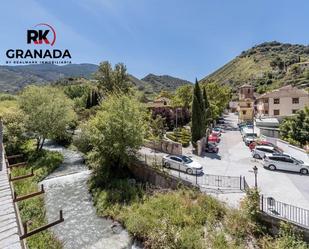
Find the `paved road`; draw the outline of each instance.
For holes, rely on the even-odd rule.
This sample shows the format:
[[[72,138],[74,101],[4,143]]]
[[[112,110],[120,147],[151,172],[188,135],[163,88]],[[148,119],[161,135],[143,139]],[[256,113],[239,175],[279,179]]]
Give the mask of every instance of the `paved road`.
[[[252,158],[249,148],[243,143],[241,135],[237,128],[237,116],[233,114],[225,115],[226,123],[226,132],[222,134],[222,139],[219,145],[219,153],[217,154],[206,153],[202,158],[192,154],[191,148],[183,148],[183,154],[192,156],[192,157],[200,162],[204,169],[204,173],[209,174],[229,176],[245,176],[247,181],[250,186],[254,186],[254,176],[252,168],[256,165],[258,168],[258,186],[262,194],[266,196],[275,198],[276,200],[304,208],[309,209],[309,176],[286,172],[272,171],[263,168],[260,161]],[[232,194],[230,193],[225,196],[226,201],[231,203],[233,206],[243,196],[236,193]],[[195,182],[197,178],[189,176],[185,176],[188,180]],[[156,155],[158,160],[165,154],[163,153],[159,153]],[[142,152],[153,153],[143,147]],[[171,170],[171,174],[178,175],[179,173]],[[198,182],[201,181],[198,177]]]

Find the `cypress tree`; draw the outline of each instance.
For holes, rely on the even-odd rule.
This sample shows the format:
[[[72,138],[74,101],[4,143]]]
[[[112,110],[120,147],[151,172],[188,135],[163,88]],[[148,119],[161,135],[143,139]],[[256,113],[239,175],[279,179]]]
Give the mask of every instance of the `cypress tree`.
[[[206,87],[204,87],[203,90],[203,96],[205,112],[204,111],[205,115],[205,131],[206,131],[208,127],[210,122],[211,122],[211,111],[210,106],[207,95],[206,91]]]
[[[201,90],[198,83],[197,78],[196,81],[193,93],[192,114],[192,122],[191,129],[192,139],[192,143],[195,147],[197,141],[204,135],[205,131],[205,119],[204,110],[205,110],[204,106],[204,102]]]

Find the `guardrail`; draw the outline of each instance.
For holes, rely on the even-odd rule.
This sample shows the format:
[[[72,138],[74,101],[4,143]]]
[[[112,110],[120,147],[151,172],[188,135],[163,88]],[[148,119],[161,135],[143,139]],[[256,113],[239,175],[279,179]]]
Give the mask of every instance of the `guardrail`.
[[[292,205],[278,201],[271,197],[266,197],[262,195],[260,197],[260,211],[265,213],[269,215],[298,225],[308,229],[309,227],[309,210]]]

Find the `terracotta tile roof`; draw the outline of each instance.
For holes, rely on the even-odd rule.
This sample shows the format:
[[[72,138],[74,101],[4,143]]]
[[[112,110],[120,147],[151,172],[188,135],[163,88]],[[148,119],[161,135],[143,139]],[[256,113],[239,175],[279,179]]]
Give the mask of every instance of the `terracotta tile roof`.
[[[282,97],[304,97],[309,96],[308,92],[307,91],[303,89],[299,89],[290,85],[288,85],[278,89],[265,93],[259,96],[257,99],[267,98]]]

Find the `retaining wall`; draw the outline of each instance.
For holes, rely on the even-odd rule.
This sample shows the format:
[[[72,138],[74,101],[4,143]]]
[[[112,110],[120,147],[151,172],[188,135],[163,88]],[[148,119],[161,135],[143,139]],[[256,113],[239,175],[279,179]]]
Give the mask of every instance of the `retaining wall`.
[[[305,162],[309,163],[309,155],[305,150],[290,144],[287,142],[280,139],[274,138],[273,137],[261,136],[261,138],[276,145],[282,149],[284,150],[284,152],[292,156]]]
[[[182,155],[182,145],[179,143],[165,140],[157,141],[151,141],[147,140],[146,142],[145,140],[144,146],[152,149],[160,151],[165,153],[178,155]]]
[[[145,164],[142,162],[136,162],[129,167],[131,172],[137,180],[144,182],[148,182],[154,185],[163,188],[167,188],[176,189],[180,186],[178,185],[183,185],[189,187],[196,187],[190,182],[183,179],[180,179],[168,174],[150,167]]]

